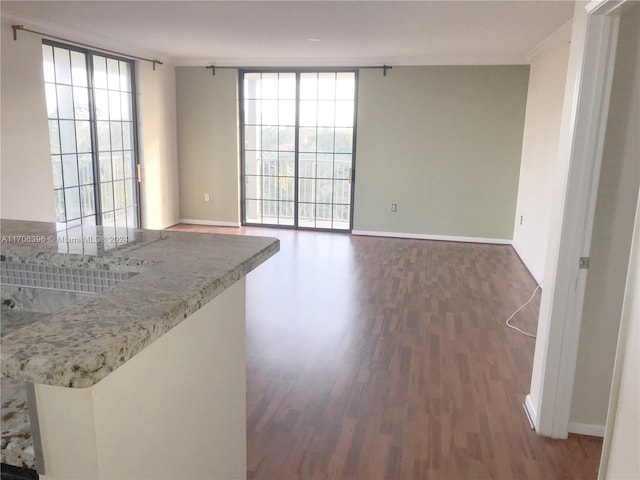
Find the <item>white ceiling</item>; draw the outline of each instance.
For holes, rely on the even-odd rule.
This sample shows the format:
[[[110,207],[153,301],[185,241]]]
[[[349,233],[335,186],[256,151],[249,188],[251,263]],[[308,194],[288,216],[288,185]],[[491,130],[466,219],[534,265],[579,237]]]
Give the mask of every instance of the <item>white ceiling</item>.
[[[572,1],[314,1],[2,1],[2,15],[8,21],[105,48],[114,48],[130,54],[147,56],[181,65],[258,66],[340,66],[459,64],[509,64],[528,63],[527,54],[571,19],[573,8]]]

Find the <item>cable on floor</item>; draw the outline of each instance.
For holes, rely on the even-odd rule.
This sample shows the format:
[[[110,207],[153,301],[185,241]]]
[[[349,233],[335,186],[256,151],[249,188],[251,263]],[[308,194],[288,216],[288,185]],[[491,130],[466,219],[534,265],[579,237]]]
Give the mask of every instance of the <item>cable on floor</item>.
[[[541,287],[539,283],[534,290],[531,296],[528,300],[509,316],[505,323],[508,327],[513,329],[531,338],[536,338],[536,335],[531,334],[511,324],[510,321],[525,307],[532,301],[535,296],[537,292]]]

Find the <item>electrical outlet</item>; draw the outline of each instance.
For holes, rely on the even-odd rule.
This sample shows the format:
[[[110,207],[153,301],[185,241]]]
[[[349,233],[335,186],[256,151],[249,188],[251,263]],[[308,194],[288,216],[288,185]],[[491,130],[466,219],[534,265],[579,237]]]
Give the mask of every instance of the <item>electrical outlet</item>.
[[[523,225],[523,215],[521,215],[520,218],[520,225]]]
[[[207,193],[205,193],[204,196],[204,200],[205,202],[209,202],[210,200],[210,195]]]
[[[391,212],[397,212],[397,204],[393,203],[391,205]]]

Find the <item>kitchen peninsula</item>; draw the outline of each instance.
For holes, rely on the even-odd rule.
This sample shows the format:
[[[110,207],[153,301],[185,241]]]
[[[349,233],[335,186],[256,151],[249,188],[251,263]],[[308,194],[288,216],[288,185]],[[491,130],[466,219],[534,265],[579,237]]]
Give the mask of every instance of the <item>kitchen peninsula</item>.
[[[2,461],[38,469],[41,479],[204,479],[246,478],[245,275],[280,250],[277,238],[140,230],[109,230],[95,227],[57,233],[55,224],[2,220],[2,324],[1,356],[3,381],[12,387],[3,396]],[[12,419],[5,428],[5,416]]]

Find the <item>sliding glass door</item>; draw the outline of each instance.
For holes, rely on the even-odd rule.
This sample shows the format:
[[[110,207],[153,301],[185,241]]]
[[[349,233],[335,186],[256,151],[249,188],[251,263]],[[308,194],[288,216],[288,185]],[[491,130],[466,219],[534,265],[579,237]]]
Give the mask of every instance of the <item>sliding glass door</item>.
[[[262,224],[295,226],[295,189],[296,167],[295,157],[296,143],[296,111],[297,85],[295,73],[244,73],[243,86],[244,99],[243,106],[243,132],[244,220],[245,224]]]
[[[131,61],[45,40],[42,46],[45,87],[50,137],[50,147],[54,187],[56,220],[60,229],[96,225],[118,229],[130,229],[139,227],[139,211],[137,170],[134,65]]]
[[[250,225],[276,225],[311,229],[350,230],[352,214],[352,176],[354,163],[356,92],[357,73],[353,71],[285,71],[281,72],[241,71],[242,96],[241,100],[243,177],[243,223]]]

